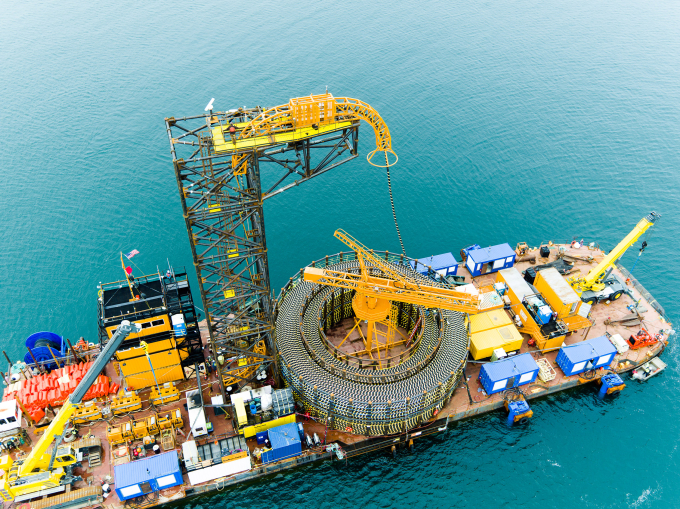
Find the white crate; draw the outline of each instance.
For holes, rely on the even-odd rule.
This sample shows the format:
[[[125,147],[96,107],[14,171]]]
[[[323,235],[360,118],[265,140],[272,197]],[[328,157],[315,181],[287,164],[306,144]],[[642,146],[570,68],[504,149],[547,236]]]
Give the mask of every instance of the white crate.
[[[539,367],[539,372],[538,376],[542,382],[547,382],[553,380],[557,376],[555,371],[550,364],[550,362],[545,358],[541,358],[536,361]]]

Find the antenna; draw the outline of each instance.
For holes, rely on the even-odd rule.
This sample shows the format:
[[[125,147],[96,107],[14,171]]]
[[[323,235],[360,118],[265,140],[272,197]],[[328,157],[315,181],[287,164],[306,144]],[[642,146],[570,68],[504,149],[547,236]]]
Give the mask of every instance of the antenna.
[[[205,111],[212,111],[213,109],[213,103],[215,99],[216,98],[211,98],[210,102],[207,105],[204,110]]]

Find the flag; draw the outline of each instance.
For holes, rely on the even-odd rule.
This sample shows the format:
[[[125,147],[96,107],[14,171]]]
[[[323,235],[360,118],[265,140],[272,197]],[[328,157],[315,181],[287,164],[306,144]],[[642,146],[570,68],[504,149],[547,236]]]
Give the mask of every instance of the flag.
[[[136,255],[139,254],[139,251],[135,249],[128,253],[124,254],[125,257],[129,259],[130,259]]]

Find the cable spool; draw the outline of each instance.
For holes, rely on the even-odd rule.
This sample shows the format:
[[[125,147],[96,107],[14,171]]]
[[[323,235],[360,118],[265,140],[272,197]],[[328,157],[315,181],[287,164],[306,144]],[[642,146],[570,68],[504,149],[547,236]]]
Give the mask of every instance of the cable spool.
[[[54,362],[54,358],[59,359],[64,357],[62,351],[64,343],[63,337],[48,331],[41,331],[33,334],[26,339],[25,344],[31,352],[27,352],[24,357],[24,361],[28,364],[33,364],[33,356],[37,362],[42,363],[49,369],[55,369],[58,365]]]
[[[61,345],[49,338],[41,338],[37,340],[36,340],[34,344],[33,348],[46,347],[50,347],[54,349],[58,349],[62,346]]]

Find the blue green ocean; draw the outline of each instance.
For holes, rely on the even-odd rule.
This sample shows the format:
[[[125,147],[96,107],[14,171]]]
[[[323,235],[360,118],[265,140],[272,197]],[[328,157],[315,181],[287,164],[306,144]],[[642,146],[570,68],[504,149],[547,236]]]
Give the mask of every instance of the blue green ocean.
[[[634,273],[677,323],[680,316],[680,199],[680,3],[672,1],[489,1],[245,1],[214,2],[3,0],[0,11],[0,344],[12,359],[23,355],[26,336],[46,329],[70,338],[96,339],[97,283],[121,278],[119,251],[140,250],[134,261],[142,272],[171,264],[193,269],[163,118],[199,114],[213,96],[216,110],[284,104],[292,97],[325,92],[362,99],[378,110],[389,126],[399,162],[391,171],[395,204],[407,252],[413,258],[458,251],[464,246],[584,238],[610,249],[650,210],[663,215]],[[670,369],[644,384],[630,381],[619,399],[600,401],[590,387],[532,402],[534,417],[528,426],[507,429],[500,412],[460,423],[437,437],[416,442],[414,453],[376,454],[343,463],[311,466],[185,504],[192,509],[320,507],[646,508],[680,507],[680,375],[676,343],[664,355]],[[374,142],[370,126],[362,126],[359,158],[264,203],[272,288],[279,289],[294,272],[312,260],[344,249],[332,232],[341,227],[372,248],[399,251],[384,171],[364,161]],[[630,269],[638,251],[633,247],[622,262]]]

